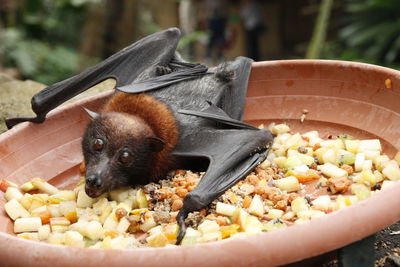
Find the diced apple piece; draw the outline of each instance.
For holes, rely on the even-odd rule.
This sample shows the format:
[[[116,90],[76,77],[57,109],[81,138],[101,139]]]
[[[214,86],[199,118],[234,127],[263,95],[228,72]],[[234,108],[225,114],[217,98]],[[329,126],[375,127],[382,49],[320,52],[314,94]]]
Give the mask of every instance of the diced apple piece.
[[[194,228],[188,227],[185,234],[184,238],[182,240],[181,245],[186,245],[197,244],[199,240],[200,236],[201,238],[201,234],[199,231],[192,229]]]
[[[309,155],[298,153],[298,157],[302,162],[304,164],[308,165],[308,166],[314,163],[315,161],[313,157]]]
[[[144,216],[145,219],[143,223],[139,226],[140,230],[146,232],[152,228],[156,226],[157,226],[157,224],[154,219],[153,214],[152,212],[147,212]]]
[[[294,156],[289,156],[286,160],[283,167],[286,169],[292,169],[297,166],[301,165],[304,163],[298,158],[300,157]]]
[[[212,232],[203,234],[199,240],[200,243],[215,241],[222,240],[222,236],[221,232],[217,231],[219,232]]]
[[[121,218],[117,227],[117,231],[121,233],[125,233],[128,229],[130,225],[130,223],[126,217],[122,217],[124,218]]]
[[[105,220],[103,225],[104,229],[111,230],[116,230],[118,226],[119,222],[115,216],[114,213],[110,213],[108,217]]]
[[[355,154],[349,152],[348,154],[343,154],[340,156],[339,163],[349,165],[353,165],[355,161],[355,156],[356,158]]]
[[[139,208],[148,208],[148,204],[146,196],[142,189],[141,189],[137,191],[136,198],[137,204]]]
[[[261,163],[259,165],[260,168],[265,169],[266,169],[271,166],[271,161],[270,161],[267,159],[265,160]]]
[[[69,220],[64,217],[53,217],[55,218],[50,218],[50,224],[52,232],[54,232],[54,230],[60,227],[56,227],[58,226],[68,226],[72,223]]]
[[[65,245],[79,247],[84,247],[85,245],[83,240],[83,236],[78,232],[74,231],[66,231],[65,234],[64,239],[65,237]]]
[[[363,170],[360,175],[360,180],[358,182],[362,183],[369,186],[370,187],[372,187],[378,182],[375,176],[370,169],[366,170]]]
[[[331,163],[336,165],[337,164],[336,159],[336,154],[334,149],[330,149],[326,150],[322,155],[322,159],[324,163]]]
[[[297,191],[301,189],[300,186],[298,179],[294,176],[290,176],[288,177],[283,178],[273,181],[275,182],[275,186],[282,190],[289,192],[292,192]]]
[[[363,166],[362,165],[362,170],[371,170],[372,168],[372,160],[365,160]]]
[[[324,195],[320,196],[312,201],[312,207],[313,209],[317,209],[323,211],[327,211],[331,208],[332,204],[332,202],[329,196],[328,195]]]
[[[76,231],[80,233],[85,236],[86,234],[86,227],[89,222],[84,220],[81,220],[75,223],[70,225],[70,230]]]
[[[294,218],[295,214],[293,211],[290,211],[286,213],[280,218],[283,220],[288,220],[286,221],[291,220]]]
[[[383,173],[381,173],[377,170],[376,169],[373,173],[375,177],[376,183],[378,183],[384,180],[384,178],[382,174]]]
[[[162,231],[167,238],[170,244],[175,244],[176,242],[179,231],[179,227],[177,223],[173,223],[171,224],[163,225],[162,230]]]
[[[153,234],[146,238],[147,244],[152,247],[163,247],[169,244],[167,237],[161,232],[159,233]]]
[[[14,183],[5,179],[0,179],[0,191],[5,192],[6,192],[9,187],[19,188],[18,187],[15,183]]]
[[[20,186],[20,189],[24,191],[24,192],[28,192],[36,189],[38,188],[30,182],[28,182],[24,183],[24,184]]]
[[[17,237],[29,240],[39,241],[38,233],[20,233],[22,234],[17,234]]]
[[[274,158],[273,162],[280,168],[284,168],[285,163],[286,161],[286,157],[283,157],[282,156]]]
[[[226,204],[222,202],[217,202],[216,207],[216,212],[220,214],[228,216],[232,216],[234,213],[236,209],[236,207],[232,205]]]
[[[68,231],[69,227],[68,226],[60,225],[55,225],[51,227],[52,233],[66,233],[64,232]]]
[[[47,209],[50,213],[52,217],[61,217],[62,215],[59,208],[60,205],[58,204],[52,204],[47,206]]]
[[[395,159],[400,166],[400,152],[397,152],[394,158],[394,161]]]
[[[318,169],[325,175],[329,177],[342,177],[347,176],[348,173],[345,170],[338,167],[330,163],[325,163],[325,164],[318,166]]]
[[[304,142],[301,137],[299,133],[297,133],[291,136],[285,141],[284,145],[286,149],[296,149],[300,146],[302,146]]]
[[[392,166],[387,166],[382,170],[382,174],[386,177],[393,181],[399,180],[400,178],[400,169]]]
[[[215,221],[209,220],[205,220],[198,226],[198,230],[203,234],[205,234],[207,233],[220,231],[220,227]]]
[[[56,232],[57,233],[52,233],[50,234],[48,239],[47,240],[48,243],[52,244],[56,244],[60,245],[64,244],[65,237],[64,233]]]
[[[60,212],[63,216],[72,212],[76,212],[76,209],[77,205],[75,201],[64,201],[59,204],[59,208]]]
[[[358,200],[363,200],[371,196],[371,192],[369,188],[362,184],[352,184],[350,188],[351,188],[351,190],[352,194],[356,195]]]
[[[320,147],[322,148],[318,148],[317,151],[316,149],[314,153],[317,158],[318,162],[321,164],[323,164],[324,163],[323,158],[324,153],[329,149],[325,147]]]
[[[298,197],[291,202],[292,211],[297,214],[297,213],[301,211],[308,210],[309,208],[309,207],[308,203],[306,199],[302,197]]]
[[[230,224],[232,225],[222,226],[221,227],[220,232],[221,230],[222,239],[228,238],[233,235],[237,233],[240,227],[240,225],[236,224]]]
[[[365,154],[363,153],[357,153],[356,156],[354,165],[355,169],[355,171],[360,172],[358,171],[362,171],[364,165],[365,159]]]
[[[262,217],[263,216],[265,211],[262,199],[259,195],[255,194],[252,200],[248,209],[248,212],[253,215],[260,217]],[[231,215],[227,215],[229,216],[233,215],[233,211]]]
[[[272,134],[276,135],[283,134],[291,131],[290,130],[290,129],[288,125],[284,124],[277,124],[277,125],[272,126],[270,130]]]
[[[53,204],[57,204],[66,201],[76,201],[76,195],[74,191],[70,190],[62,190],[55,194],[50,196],[49,198],[49,202]]]
[[[284,211],[283,210],[275,209],[270,209],[267,215],[268,218],[271,219],[277,219],[282,217],[284,213]]]
[[[231,221],[235,224],[239,224],[242,230],[244,229],[246,221],[246,219],[249,215],[246,211],[240,208],[238,208],[235,212],[231,219]]]
[[[247,235],[252,235],[256,234],[261,233],[263,229],[263,225],[256,217],[252,216],[249,216],[246,218],[245,231]]]
[[[46,224],[47,225],[43,225],[38,228],[38,236],[39,240],[45,240],[49,238],[50,232],[50,225]]]
[[[44,179],[39,178],[35,178],[31,180],[32,184],[38,188],[39,189],[48,194],[52,195],[58,193],[59,191],[57,188],[43,180]]]
[[[23,197],[22,193],[20,192],[18,188],[12,187],[8,187],[5,193],[5,198],[9,201],[13,199],[19,200],[20,199]]]
[[[283,228],[286,228],[287,226],[286,224],[281,222],[277,222],[276,220],[272,220],[263,224],[263,231],[270,231]]]
[[[350,152],[355,154],[356,152],[357,154],[358,150],[360,144],[360,140],[345,140],[345,144],[346,150]]]
[[[301,211],[297,213],[298,218],[304,220],[306,220],[318,218],[324,215],[325,215],[325,213],[319,210],[304,210],[306,211]]]
[[[85,191],[86,190],[79,190],[77,197],[77,207],[80,208],[84,208],[91,207],[95,200],[87,195]]]
[[[370,139],[368,140],[361,140],[358,147],[358,152],[362,152],[368,150],[373,150],[382,151],[382,149],[381,144],[379,139]]]
[[[130,188],[128,188],[124,187],[126,188],[121,188],[113,190],[109,193],[110,198],[115,201],[119,202],[123,202],[125,200],[129,197],[129,192]]]
[[[42,222],[40,218],[38,217],[30,217],[28,218],[19,218],[15,220],[14,225],[14,233],[29,232],[34,232],[38,231],[39,227],[42,226]]]
[[[48,224],[50,221],[51,216],[50,212],[46,211],[48,210],[46,208],[44,211],[36,213],[34,212],[31,213],[32,218],[33,217],[40,217],[42,222],[42,224]]]
[[[4,205],[4,208],[6,212],[11,219],[15,221],[17,219],[23,217],[29,217],[30,215],[28,211],[15,199],[13,199],[9,201]]]
[[[380,171],[382,171],[386,164],[386,163],[390,161],[389,157],[386,155],[381,155],[377,157],[373,160],[373,164],[374,163],[376,169]]]
[[[85,236],[92,240],[96,240],[100,239],[103,235],[104,234],[104,230],[101,224],[97,221],[92,221],[86,224]]]
[[[368,160],[372,160],[373,162],[379,155],[380,157],[380,151],[376,150],[366,150],[362,152],[365,154],[365,158]]]

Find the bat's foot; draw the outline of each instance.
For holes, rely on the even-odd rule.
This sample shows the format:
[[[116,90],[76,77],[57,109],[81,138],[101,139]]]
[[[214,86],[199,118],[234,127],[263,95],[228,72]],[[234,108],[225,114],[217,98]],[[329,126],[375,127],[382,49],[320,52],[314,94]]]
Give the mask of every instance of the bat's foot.
[[[156,66],[156,71],[155,69],[156,75],[156,76],[160,76],[168,74],[172,72],[172,69],[168,67],[164,66]]]

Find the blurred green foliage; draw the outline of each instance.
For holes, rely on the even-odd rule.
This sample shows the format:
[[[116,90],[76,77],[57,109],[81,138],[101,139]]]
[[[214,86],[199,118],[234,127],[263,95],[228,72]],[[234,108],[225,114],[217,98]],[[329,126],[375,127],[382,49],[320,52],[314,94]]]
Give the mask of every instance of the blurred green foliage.
[[[339,20],[344,24],[339,31],[338,39],[325,45],[324,54],[324,58],[336,58],[346,60],[351,60],[382,65],[399,68],[400,64],[400,0],[344,0],[345,16]]]
[[[14,67],[18,68],[22,75],[26,78],[35,80],[45,84],[50,84],[64,79],[74,74],[79,69],[79,57],[76,51],[76,48],[79,42],[80,31],[86,9],[86,5],[100,0],[30,0],[28,1],[21,1],[21,5],[18,8],[18,20],[14,25],[10,25],[0,32],[0,56],[2,65],[8,67]]]

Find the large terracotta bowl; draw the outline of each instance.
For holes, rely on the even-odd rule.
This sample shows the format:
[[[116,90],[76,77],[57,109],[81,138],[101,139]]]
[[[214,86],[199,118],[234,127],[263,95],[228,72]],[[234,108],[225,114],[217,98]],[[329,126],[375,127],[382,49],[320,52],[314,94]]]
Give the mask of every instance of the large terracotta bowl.
[[[250,237],[181,247],[149,248],[128,250],[81,249],[36,242],[17,238],[12,233],[12,223],[3,211],[4,198],[0,196],[0,266],[7,266],[99,266],[105,265],[114,266],[177,266],[224,265],[247,266],[266,266],[287,264],[337,249],[374,233],[400,220],[400,181],[394,186],[352,206],[306,223]],[[316,61],[295,60],[289,61],[254,62],[251,74],[244,119],[254,124],[286,121],[294,131],[318,130],[322,135],[346,133],[362,138],[380,138],[384,146],[385,152],[392,156],[400,149],[400,72],[372,65],[335,61]],[[9,179],[19,184],[38,176],[43,178],[58,186],[71,188],[79,177],[78,166],[82,159],[80,146],[81,136],[88,119],[81,106],[96,110],[111,93],[106,93],[58,109],[50,113],[45,123],[41,124],[24,123],[0,136],[0,178]],[[305,123],[299,123],[303,108],[309,111]]]

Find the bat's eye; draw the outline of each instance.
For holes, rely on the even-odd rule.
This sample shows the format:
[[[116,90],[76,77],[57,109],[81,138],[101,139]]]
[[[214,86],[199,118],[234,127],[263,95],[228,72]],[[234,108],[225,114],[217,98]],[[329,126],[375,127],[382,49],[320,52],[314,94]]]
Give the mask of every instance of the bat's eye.
[[[120,156],[120,161],[125,164],[130,162],[130,160],[131,162],[133,158],[132,154],[126,151],[124,151]]]
[[[101,151],[103,149],[104,145],[104,141],[101,139],[96,139],[93,144],[93,149],[96,151]]]

